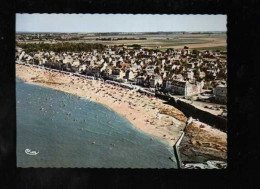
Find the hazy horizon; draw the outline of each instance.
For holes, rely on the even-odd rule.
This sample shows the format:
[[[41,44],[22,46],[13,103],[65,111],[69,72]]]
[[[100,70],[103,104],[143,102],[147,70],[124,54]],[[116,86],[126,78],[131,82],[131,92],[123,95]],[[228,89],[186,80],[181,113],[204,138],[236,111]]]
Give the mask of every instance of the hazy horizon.
[[[152,32],[148,31],[142,32],[49,32],[33,31],[16,31],[16,33],[78,33],[87,34],[104,33],[172,33],[170,32],[175,33],[183,33],[181,32],[190,33],[198,32],[205,33],[210,32],[223,33],[225,32],[226,34],[226,31],[156,31]]]
[[[131,14],[16,14],[16,33],[136,33],[159,32],[227,32],[226,23],[227,25],[226,15],[177,15],[139,14],[135,15]]]

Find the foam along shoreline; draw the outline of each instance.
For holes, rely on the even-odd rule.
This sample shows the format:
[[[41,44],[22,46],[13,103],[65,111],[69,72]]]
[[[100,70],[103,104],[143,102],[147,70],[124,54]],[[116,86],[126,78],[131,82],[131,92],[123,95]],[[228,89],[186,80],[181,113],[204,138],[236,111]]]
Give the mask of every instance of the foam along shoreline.
[[[174,146],[181,135],[181,132],[184,128],[187,119],[182,112],[169,105],[165,104],[163,100],[150,96],[143,95],[130,86],[125,86],[126,88],[121,87],[114,84],[102,81],[94,80],[94,78],[90,76],[82,77],[77,76],[71,73],[57,70],[53,71],[49,68],[44,68],[37,66],[16,64],[16,76],[31,84],[36,84],[42,86],[51,88],[89,99],[102,104],[110,108],[123,116],[127,119],[137,128],[146,133],[157,137],[171,146]],[[160,114],[161,111],[165,112],[166,110],[170,115]]]

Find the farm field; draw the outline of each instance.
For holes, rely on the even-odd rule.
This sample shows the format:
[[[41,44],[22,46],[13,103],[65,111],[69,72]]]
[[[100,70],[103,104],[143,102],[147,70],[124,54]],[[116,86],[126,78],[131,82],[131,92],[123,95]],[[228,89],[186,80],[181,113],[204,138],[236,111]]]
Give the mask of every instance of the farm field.
[[[98,36],[98,34],[90,36],[87,35],[79,39],[81,40],[68,41],[66,42],[80,43],[84,42],[85,43],[98,43],[106,45],[131,45],[136,44],[140,45],[144,48],[157,49],[164,51],[169,48],[180,49],[187,45],[190,49],[207,50],[226,50],[226,33],[197,34],[186,33],[182,34],[180,33],[172,34],[143,34],[123,35],[117,34],[119,35],[112,35]],[[136,38],[136,40],[110,40],[112,41],[105,40],[101,40],[103,38],[109,38],[113,39],[120,38]],[[28,41],[25,43],[37,43],[41,41]],[[43,43],[51,43],[51,41],[47,40]],[[139,40],[139,38],[146,38],[146,40]],[[57,41],[54,43],[58,43],[61,41]],[[96,40],[97,38],[102,38],[98,40]],[[62,41],[65,42],[67,41]]]

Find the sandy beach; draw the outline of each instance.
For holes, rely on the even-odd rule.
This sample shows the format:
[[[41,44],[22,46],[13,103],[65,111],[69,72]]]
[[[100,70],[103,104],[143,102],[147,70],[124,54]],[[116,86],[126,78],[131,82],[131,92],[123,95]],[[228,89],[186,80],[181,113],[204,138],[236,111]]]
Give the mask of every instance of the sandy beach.
[[[206,124],[194,120],[185,128],[187,117],[179,110],[167,104],[163,100],[153,97],[149,97],[138,92],[110,84],[105,82],[93,80],[89,80],[66,74],[48,71],[43,69],[16,64],[16,75],[25,81],[25,82],[51,88],[86,98],[102,104],[110,108],[123,116],[131,122],[135,127],[144,132],[153,136],[157,137],[171,146],[174,146],[181,135],[181,131],[184,130],[185,134],[180,146],[181,153],[185,154],[190,157],[200,155],[209,157],[211,159],[218,159],[225,160],[227,157],[227,134]]]
[[[16,75],[25,81],[25,82],[51,88],[76,95],[82,97],[98,102],[110,108],[123,116],[131,122],[137,128],[142,131],[158,138],[172,146],[176,143],[180,136],[182,131],[185,127],[185,123],[187,120],[186,116],[179,110],[169,105],[165,104],[165,101],[154,97],[149,97],[138,92],[103,82],[94,80],[89,80],[66,74],[48,71],[43,69],[16,64]]]

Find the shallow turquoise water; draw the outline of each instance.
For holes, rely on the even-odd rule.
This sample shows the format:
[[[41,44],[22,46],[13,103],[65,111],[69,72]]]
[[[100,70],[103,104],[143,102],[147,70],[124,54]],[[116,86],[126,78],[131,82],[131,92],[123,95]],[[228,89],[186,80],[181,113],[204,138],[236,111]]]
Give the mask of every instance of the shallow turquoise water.
[[[108,108],[98,103],[59,91],[34,85],[27,84],[17,78],[16,83],[17,117],[17,167],[71,167],[126,168],[176,168],[176,161],[174,156],[172,147],[151,136],[144,133],[135,128],[130,122],[120,115]],[[24,150],[28,148],[32,150],[39,151],[39,155],[33,156],[27,155]],[[170,157],[174,160],[173,162]]]

